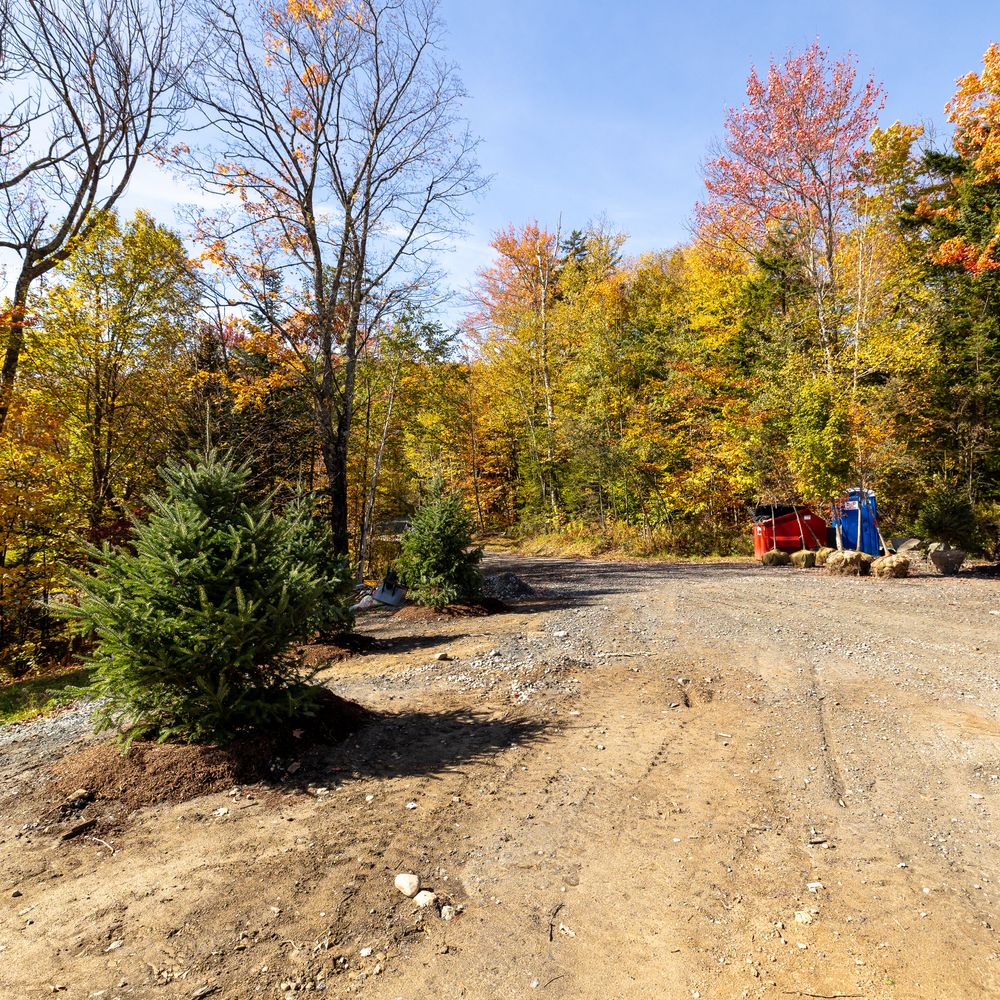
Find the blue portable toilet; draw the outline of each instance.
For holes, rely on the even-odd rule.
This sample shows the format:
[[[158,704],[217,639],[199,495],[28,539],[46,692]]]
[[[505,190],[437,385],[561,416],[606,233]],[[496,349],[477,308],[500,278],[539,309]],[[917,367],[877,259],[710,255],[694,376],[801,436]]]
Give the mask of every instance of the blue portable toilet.
[[[876,497],[874,491],[856,488],[848,491],[846,497],[834,505],[833,522],[840,527],[842,542],[846,550],[859,550],[873,556],[882,555],[882,547],[879,535]],[[860,546],[858,545],[859,529],[859,507],[860,509]]]

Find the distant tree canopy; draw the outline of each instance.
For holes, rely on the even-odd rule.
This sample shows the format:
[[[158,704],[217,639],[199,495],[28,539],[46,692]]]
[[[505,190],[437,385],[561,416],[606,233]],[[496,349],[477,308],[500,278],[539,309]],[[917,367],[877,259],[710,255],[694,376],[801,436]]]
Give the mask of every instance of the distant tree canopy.
[[[349,577],[381,573],[399,557],[399,531],[433,480],[469,514],[464,531],[562,532],[643,551],[705,554],[746,548],[748,507],[764,500],[827,503],[848,487],[875,486],[886,531],[920,530],[995,553],[1000,531],[1000,47],[990,46],[981,69],[962,78],[948,107],[954,142],[937,149],[914,124],[878,124],[886,96],[855,64],[814,45],[750,74],[746,100],[727,114],[705,166],[705,193],[688,243],[630,259],[625,235],[606,222],[554,230],[535,220],[499,229],[459,330],[443,330],[431,305],[441,287],[433,250],[460,228],[464,197],[480,185],[476,142],[461,114],[462,86],[441,48],[442,26],[433,1],[191,4],[211,56],[182,74],[174,6],[108,1],[99,17],[55,0],[29,0],[4,12],[3,86],[0,246],[17,249],[25,268],[0,316],[6,366],[0,387],[0,667],[16,673],[69,652],[64,631],[49,612],[87,561],[87,541],[127,547],[149,516],[143,501],[163,465],[206,446],[228,449],[245,472],[248,497],[292,518],[307,505],[327,526],[299,538],[306,550],[333,549],[326,584],[346,598]],[[17,104],[18,87],[46,61],[73,75],[56,42],[89,38],[99,52],[93,78],[80,92],[84,132],[113,109],[118,125],[95,134],[93,163],[66,133],[51,160],[34,155],[42,123],[68,114],[63,94],[38,92],[53,117],[33,117]],[[221,212],[196,212],[192,229],[174,233],[143,212],[124,220],[113,209],[138,155],[150,153],[189,173],[206,190],[228,195]],[[126,49],[135,56],[127,95],[110,89],[106,70]],[[214,126],[173,141],[173,125],[184,112]],[[53,15],[52,50],[32,50],[41,18]],[[129,28],[109,49],[102,24]],[[85,168],[92,181],[79,205],[73,192]]]

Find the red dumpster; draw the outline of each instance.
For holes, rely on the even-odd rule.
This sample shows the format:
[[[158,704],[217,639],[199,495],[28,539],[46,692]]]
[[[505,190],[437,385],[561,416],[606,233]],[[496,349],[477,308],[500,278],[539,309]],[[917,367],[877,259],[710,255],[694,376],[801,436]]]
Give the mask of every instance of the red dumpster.
[[[755,508],[753,514],[754,555],[759,559],[768,551],[775,549],[791,553],[803,549],[816,549],[826,544],[827,532],[827,522],[808,506],[767,505]]]

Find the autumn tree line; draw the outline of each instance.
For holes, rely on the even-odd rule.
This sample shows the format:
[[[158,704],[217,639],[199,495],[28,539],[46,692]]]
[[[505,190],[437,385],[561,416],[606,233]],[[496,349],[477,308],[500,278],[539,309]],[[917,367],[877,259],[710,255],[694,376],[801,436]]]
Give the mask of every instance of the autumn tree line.
[[[432,479],[460,491],[479,531],[570,537],[634,551],[710,554],[745,550],[750,504],[793,499],[825,504],[848,485],[875,486],[889,528],[926,531],[992,552],[1000,529],[1000,467],[996,458],[1000,241],[1000,50],[993,46],[947,104],[955,140],[940,149],[915,125],[878,126],[886,99],[879,85],[816,45],[750,76],[745,103],[731,110],[704,165],[705,191],[686,244],[634,259],[624,253],[626,237],[606,221],[577,228],[512,225],[494,235],[493,260],[467,293],[466,319],[457,330],[441,324],[441,254],[484,182],[456,68],[447,58],[435,0],[0,0],[0,248],[8,293],[0,317],[0,663],[12,674],[67,651],[65,632],[50,612],[97,544],[126,547],[167,462],[196,452],[221,451],[243,466],[256,496],[277,506],[309,493],[358,577],[383,572],[393,558],[396,531]],[[151,157],[194,204],[173,224],[119,209],[138,164]]]
[[[936,147],[917,124],[879,125],[887,98],[877,81],[860,77],[854,59],[833,57],[817,43],[749,76],[745,102],[729,111],[703,166],[705,197],[692,211],[692,238],[685,244],[630,260],[623,253],[626,236],[604,222],[567,233],[533,224],[505,229],[493,241],[494,263],[480,275],[463,333],[470,347],[459,384],[469,400],[456,470],[485,530],[497,525],[557,534],[572,543],[647,553],[709,554],[746,551],[749,506],[806,501],[824,509],[848,487],[876,488],[884,534],[910,532],[995,554],[1000,536],[1000,381],[1000,47],[989,47],[982,70],[961,78],[945,112],[955,131],[949,148]]]

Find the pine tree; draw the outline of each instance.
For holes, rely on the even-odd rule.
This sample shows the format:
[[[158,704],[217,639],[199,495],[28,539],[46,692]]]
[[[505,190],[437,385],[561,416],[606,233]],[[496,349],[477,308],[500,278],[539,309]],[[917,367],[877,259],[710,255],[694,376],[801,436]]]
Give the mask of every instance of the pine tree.
[[[348,557],[336,554],[329,518],[318,516],[314,496],[300,492],[285,511],[290,558],[312,568],[322,587],[309,622],[310,631],[324,637],[348,631],[353,627],[354,617],[350,609],[354,596],[354,581],[351,563]]]
[[[269,728],[315,710],[318,692],[289,653],[290,644],[306,636],[326,584],[314,568],[296,554],[296,528],[271,510],[270,502],[248,500],[248,470],[212,453],[194,464],[174,464],[165,470],[166,495],[149,498],[149,518],[135,525],[131,548],[93,550],[94,573],[76,577],[83,594],[79,606],[71,612],[97,640],[89,659],[97,668],[97,728],[120,730],[127,743],[139,737],[219,743],[249,731]]]
[[[403,540],[398,569],[409,590],[409,597],[417,603],[440,609],[455,601],[475,599],[481,593],[481,577],[478,567],[483,555],[482,548],[472,548],[471,523],[460,496],[446,491],[442,482],[438,479],[432,483],[428,496],[413,515],[410,528]]]

